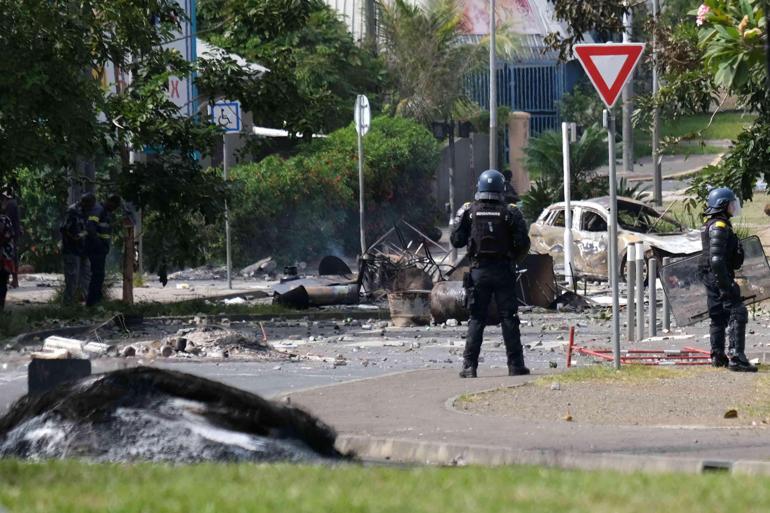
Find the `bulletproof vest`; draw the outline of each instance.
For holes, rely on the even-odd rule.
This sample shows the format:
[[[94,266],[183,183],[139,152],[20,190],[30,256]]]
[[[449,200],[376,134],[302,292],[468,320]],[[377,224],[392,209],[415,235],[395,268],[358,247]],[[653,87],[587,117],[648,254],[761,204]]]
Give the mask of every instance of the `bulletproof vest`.
[[[470,213],[471,221],[471,256],[478,258],[504,258],[509,257],[512,245],[512,240],[510,232],[507,205],[500,203],[473,202]]]

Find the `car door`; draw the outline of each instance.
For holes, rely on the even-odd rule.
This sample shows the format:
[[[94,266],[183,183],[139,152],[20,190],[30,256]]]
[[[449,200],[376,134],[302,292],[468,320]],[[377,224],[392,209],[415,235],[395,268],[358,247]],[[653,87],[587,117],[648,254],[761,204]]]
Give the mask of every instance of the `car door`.
[[[608,270],[608,248],[607,217],[605,212],[588,207],[582,207],[579,211],[579,223],[573,233],[574,248],[573,253],[573,261],[578,274],[587,276],[606,277]]]
[[[565,212],[564,207],[554,207],[537,223],[533,223],[530,235],[532,247],[533,251],[540,254],[548,254],[552,256],[556,265],[559,266],[563,260],[563,240],[564,234]]]

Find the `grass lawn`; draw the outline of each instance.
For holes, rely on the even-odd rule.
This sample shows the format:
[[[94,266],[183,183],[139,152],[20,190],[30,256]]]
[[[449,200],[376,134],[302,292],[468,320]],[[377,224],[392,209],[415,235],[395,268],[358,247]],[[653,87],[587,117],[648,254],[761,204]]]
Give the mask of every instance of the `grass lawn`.
[[[473,512],[528,512],[645,513],[663,511],[674,513],[739,511],[744,512],[765,512],[770,510],[770,478],[736,477],[726,474],[689,475],[679,474],[646,475],[562,470],[520,466],[496,468],[469,467],[459,468],[409,468],[344,466],[332,467],[273,465],[221,465],[209,464],[188,466],[91,464],[62,461],[32,464],[6,460],[0,463],[0,504],[13,513],[85,513],[92,512],[131,513],[150,512],[157,513],[256,512],[329,513],[382,512],[395,513],[468,511]]]
[[[739,112],[724,112],[716,115],[712,124],[706,129],[700,137],[696,137],[697,132],[704,129],[709,123],[712,114],[700,114],[675,120],[662,120],[661,137],[682,137],[691,144],[676,144],[666,149],[664,153],[669,155],[674,154],[686,155],[701,154],[716,154],[724,152],[725,148],[717,146],[694,144],[701,140],[733,140],[746,127],[750,125],[757,116],[753,114],[743,114]],[[651,137],[649,132],[636,129],[634,144],[636,157],[650,156],[651,152]]]
[[[770,195],[764,192],[755,192],[752,200],[742,205],[742,215],[733,219],[732,223],[743,237],[749,234],[755,233],[758,227],[766,227],[770,222],[770,218],[764,212],[764,208],[766,204],[770,203]],[[683,223],[694,228],[699,228],[703,221],[700,215],[701,211],[693,213],[687,212],[684,202],[679,201],[665,204],[662,210],[668,209],[667,214],[673,217]]]

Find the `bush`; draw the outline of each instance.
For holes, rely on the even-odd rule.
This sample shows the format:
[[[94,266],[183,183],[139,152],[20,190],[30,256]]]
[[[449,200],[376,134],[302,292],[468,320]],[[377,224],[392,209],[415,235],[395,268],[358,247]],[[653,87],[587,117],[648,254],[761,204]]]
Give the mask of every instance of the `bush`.
[[[233,219],[234,260],[237,266],[247,264],[268,255],[290,262],[295,259],[310,259],[329,254],[359,254],[357,137],[352,125],[304,146],[297,155],[288,159],[272,156],[258,163],[239,166],[230,171],[234,186]],[[383,116],[374,119],[370,131],[364,139],[365,163],[365,196],[367,241],[371,242],[396,222],[403,218],[421,228],[431,228],[437,220],[439,212],[431,192],[433,180],[439,160],[438,143],[426,129],[410,120]]]

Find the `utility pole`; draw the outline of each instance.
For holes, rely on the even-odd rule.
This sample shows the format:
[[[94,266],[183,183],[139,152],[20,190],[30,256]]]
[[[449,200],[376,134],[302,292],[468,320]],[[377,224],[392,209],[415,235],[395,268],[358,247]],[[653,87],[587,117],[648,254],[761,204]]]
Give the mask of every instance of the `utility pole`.
[[[659,153],[660,129],[660,108],[656,105],[653,112],[652,141],[653,181],[653,198],[655,206],[662,206],[662,170],[661,163],[662,157]],[[652,51],[653,57],[652,84],[652,92],[653,98],[656,98],[659,88],[658,63],[657,44],[656,33],[658,25],[660,9],[660,0],[653,0],[653,16],[654,22],[653,39],[652,43],[653,47]]]
[[[622,95],[623,114],[622,120],[623,158],[623,171],[628,172],[633,172],[634,166],[632,112],[633,114],[633,81],[631,78],[623,88]],[[623,15],[624,32],[623,35],[623,43],[630,43],[632,40],[632,22],[633,20],[631,8],[626,4],[629,11]]]
[[[228,287],[228,289],[232,289],[232,261],[231,238],[229,208],[227,200],[225,200],[224,210],[225,224],[226,260],[226,272]],[[223,159],[222,163],[223,167],[223,177],[226,184],[229,182],[229,159],[228,136],[227,131],[222,134],[223,140]]]
[[[497,95],[496,72],[496,41],[495,0],[490,0],[489,27],[489,109],[490,113],[489,134],[489,169],[497,169]]]

